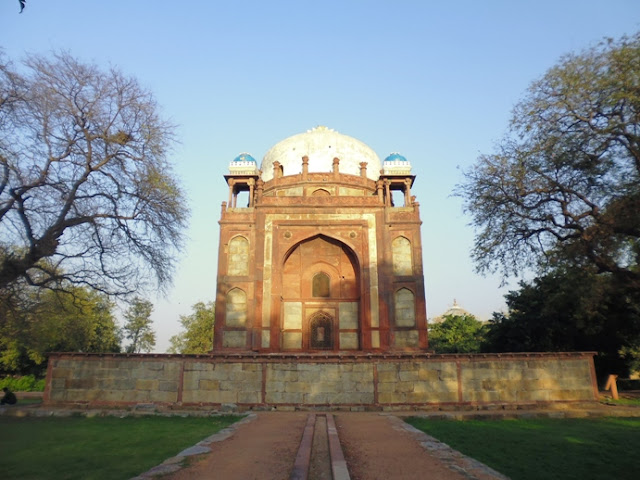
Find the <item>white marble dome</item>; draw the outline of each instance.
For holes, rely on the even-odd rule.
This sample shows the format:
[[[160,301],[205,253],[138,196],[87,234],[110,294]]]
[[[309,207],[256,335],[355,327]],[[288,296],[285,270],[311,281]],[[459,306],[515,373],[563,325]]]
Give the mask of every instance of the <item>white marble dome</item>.
[[[292,136],[281,141],[271,148],[264,157],[261,166],[262,180],[267,181],[273,179],[273,163],[277,161],[282,165],[284,176],[299,174],[302,170],[302,156],[309,156],[309,172],[331,172],[333,168],[333,159],[337,157],[340,161],[339,167],[340,173],[360,176],[360,162],[367,162],[367,177],[375,181],[380,177],[381,162],[377,154],[366,144],[354,138],[323,126],[318,126],[306,132]]]

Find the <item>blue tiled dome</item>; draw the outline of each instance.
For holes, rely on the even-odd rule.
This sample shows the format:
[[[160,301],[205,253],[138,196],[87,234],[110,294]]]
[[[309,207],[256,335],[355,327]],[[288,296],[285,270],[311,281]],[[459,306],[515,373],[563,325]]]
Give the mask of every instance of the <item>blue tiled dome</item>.
[[[249,154],[247,153],[243,153],[239,155],[232,161],[235,162],[251,162],[256,163],[256,160]]]
[[[385,162],[394,162],[399,161],[404,162],[408,162],[408,161],[405,157],[398,153],[393,153],[391,154],[385,158]]]

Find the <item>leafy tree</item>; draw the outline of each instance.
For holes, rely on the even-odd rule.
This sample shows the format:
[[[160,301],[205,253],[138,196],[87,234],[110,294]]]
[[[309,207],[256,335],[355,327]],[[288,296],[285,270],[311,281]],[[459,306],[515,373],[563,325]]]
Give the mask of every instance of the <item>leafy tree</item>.
[[[0,311],[3,320],[0,324],[0,370],[9,373],[29,374],[30,373],[41,374],[46,367],[46,353],[53,351],[76,352],[120,352],[120,334],[113,312],[114,304],[104,295],[84,288],[67,287],[65,291],[43,291],[38,295],[33,289],[19,299],[14,296],[10,302],[0,303]]]
[[[624,360],[627,365],[630,372],[640,372],[640,338],[635,339],[637,340],[631,342],[627,345],[622,346],[618,352],[620,356]]]
[[[197,354],[207,353],[212,350],[213,343],[212,339],[215,316],[215,302],[210,302],[206,304],[201,301],[192,306],[193,312],[191,315],[180,316],[180,321],[184,330],[177,335],[170,337],[170,344],[169,353]]]
[[[149,352],[156,344],[155,333],[152,329],[152,323],[151,314],[153,310],[153,303],[139,298],[135,298],[127,310],[124,315],[126,322],[123,328],[123,331],[127,339],[131,340],[131,344],[127,346],[126,351],[129,353]]]
[[[153,276],[161,288],[170,282],[176,249],[181,246],[189,209],[167,159],[174,141],[174,127],[161,118],[153,96],[134,80],[114,69],[106,70],[80,62],[67,53],[57,53],[50,59],[39,56],[29,56],[20,72],[0,54],[0,292],[22,284],[50,288],[66,285],[86,286],[110,294],[130,294],[148,285]]]
[[[625,375],[631,363],[629,359],[621,358],[620,351],[640,342],[640,300],[636,290],[620,284],[616,278],[609,274],[604,275],[579,269],[563,270],[556,270],[529,283],[520,282],[520,290],[509,292],[505,297],[508,308],[508,314],[494,313],[493,319],[489,322],[485,350],[494,352],[543,351],[594,351],[598,353],[595,360],[599,376],[615,373]]]
[[[555,265],[593,266],[601,273],[607,273],[636,288],[640,288],[640,270],[638,266],[640,255],[640,33],[617,41],[609,40],[578,54],[567,55],[540,79],[532,84],[523,100],[515,106],[509,131],[494,153],[480,156],[473,168],[465,173],[465,182],[457,187],[457,193],[465,200],[465,210],[472,215],[472,223],[478,230],[472,255],[480,271],[500,271],[506,276],[519,273],[523,268],[540,267],[547,270]]]
[[[429,346],[437,353],[471,353],[480,351],[484,337],[484,333],[485,329],[482,322],[478,321],[474,316],[469,314],[459,315],[444,315],[444,321],[431,325],[429,329]]]

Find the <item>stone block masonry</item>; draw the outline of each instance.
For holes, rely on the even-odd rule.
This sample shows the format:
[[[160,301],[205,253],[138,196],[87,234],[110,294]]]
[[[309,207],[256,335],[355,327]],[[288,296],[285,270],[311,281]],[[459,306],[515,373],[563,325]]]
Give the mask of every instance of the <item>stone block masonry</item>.
[[[479,354],[473,355],[437,355],[425,353],[399,354],[223,354],[201,355],[137,354],[83,354],[55,353],[50,355],[44,398],[44,404],[124,407],[144,403],[171,406],[216,408],[224,404],[235,404],[241,409],[264,408],[338,408],[379,409],[428,408],[443,405],[477,406],[492,405],[546,404],[560,402],[588,402],[597,400],[597,387],[592,352],[564,353]]]

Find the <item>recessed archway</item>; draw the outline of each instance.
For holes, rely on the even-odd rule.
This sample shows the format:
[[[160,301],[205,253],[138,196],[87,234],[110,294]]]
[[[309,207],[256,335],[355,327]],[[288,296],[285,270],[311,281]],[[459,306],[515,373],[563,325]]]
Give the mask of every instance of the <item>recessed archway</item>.
[[[282,316],[281,320],[282,346],[283,350],[355,350],[360,348],[361,316],[361,275],[355,255],[347,245],[340,241],[323,235],[316,235],[298,243],[291,248],[284,259],[281,276],[282,287]]]

